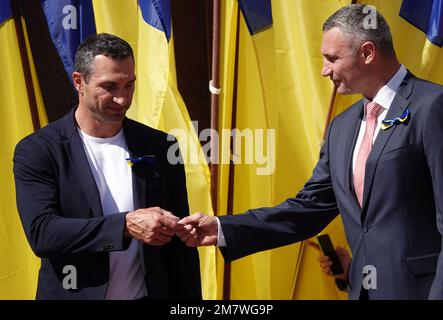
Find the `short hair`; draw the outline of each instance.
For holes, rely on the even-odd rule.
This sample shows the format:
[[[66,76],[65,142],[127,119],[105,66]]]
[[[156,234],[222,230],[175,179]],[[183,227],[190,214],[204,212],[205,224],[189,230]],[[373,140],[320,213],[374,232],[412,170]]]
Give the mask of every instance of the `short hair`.
[[[365,42],[368,41],[372,42],[382,55],[387,56],[395,55],[395,51],[393,45],[392,35],[388,24],[383,16],[376,9],[376,26],[374,29],[364,24],[368,17],[368,12],[365,7],[372,8],[364,4],[351,4],[340,9],[334,13],[327,19],[323,25],[323,33],[337,26],[342,31],[353,36],[355,41],[350,44],[355,49]],[[372,6],[373,11],[376,8]]]
[[[122,60],[128,57],[132,57],[134,59],[133,51],[130,45],[125,40],[113,35],[105,33],[100,33],[89,37],[81,44],[77,50],[75,57],[75,62],[74,71],[81,73],[84,77],[85,81],[88,82],[93,71],[93,61],[96,55],[103,55],[113,59]]]

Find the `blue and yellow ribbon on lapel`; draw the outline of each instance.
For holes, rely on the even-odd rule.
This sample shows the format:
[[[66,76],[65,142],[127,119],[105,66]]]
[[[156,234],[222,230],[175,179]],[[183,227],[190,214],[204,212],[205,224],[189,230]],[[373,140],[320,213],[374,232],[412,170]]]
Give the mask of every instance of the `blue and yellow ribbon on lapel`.
[[[392,127],[393,126],[403,123],[408,119],[411,113],[410,112],[408,108],[407,108],[400,117],[397,117],[391,120],[389,119],[382,120],[381,128],[382,130],[386,130]]]
[[[153,164],[155,161],[155,155],[143,155],[145,156],[137,157],[132,157],[126,158],[127,161],[129,166],[132,167],[134,164],[141,163]]]

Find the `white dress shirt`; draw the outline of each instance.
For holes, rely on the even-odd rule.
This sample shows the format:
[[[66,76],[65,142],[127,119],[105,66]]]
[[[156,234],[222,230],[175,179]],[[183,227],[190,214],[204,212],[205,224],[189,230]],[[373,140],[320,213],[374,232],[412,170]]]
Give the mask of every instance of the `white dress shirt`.
[[[374,142],[380,130],[381,123],[385,118],[401,83],[405,77],[407,73],[407,69],[402,64],[399,69],[386,85],[385,85],[378,91],[373,100],[375,102],[383,108],[379,115],[377,119],[377,126],[375,130],[373,138],[373,142]],[[353,173],[355,169],[355,165],[357,157],[364,135],[366,127],[366,112],[364,107],[364,116],[362,120],[357,140],[354,149],[352,167]],[[363,99],[363,105],[365,106],[369,101],[365,96]]]

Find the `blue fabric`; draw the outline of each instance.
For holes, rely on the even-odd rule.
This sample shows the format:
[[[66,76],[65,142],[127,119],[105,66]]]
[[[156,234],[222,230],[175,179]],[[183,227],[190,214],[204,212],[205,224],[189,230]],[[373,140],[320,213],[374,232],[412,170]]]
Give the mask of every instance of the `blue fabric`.
[[[142,13],[143,18],[148,24],[157,29],[164,32],[168,41],[169,41],[171,34],[171,21],[170,4],[170,0],[138,0],[139,6]]]
[[[425,33],[430,42],[442,48],[443,42],[443,23],[442,19],[443,15],[443,0],[403,0],[400,12],[400,16]]]
[[[10,0],[0,0],[0,24],[4,23],[3,22],[11,17],[12,17],[12,11],[11,4]]]
[[[81,42],[91,35],[96,33],[95,21],[93,11],[92,0],[41,0],[43,9],[46,16],[49,30],[51,37],[63,63],[69,78],[72,82],[71,75],[74,69],[75,55],[77,49]],[[71,18],[76,18],[76,21],[72,21]]]
[[[251,35],[253,35],[271,26],[273,22],[272,14],[271,1],[269,0],[238,0],[240,7]]]

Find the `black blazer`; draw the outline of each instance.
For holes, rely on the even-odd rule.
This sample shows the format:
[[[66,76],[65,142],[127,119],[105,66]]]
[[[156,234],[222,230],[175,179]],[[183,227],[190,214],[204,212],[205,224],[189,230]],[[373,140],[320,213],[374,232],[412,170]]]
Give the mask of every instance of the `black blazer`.
[[[228,247],[222,250],[226,259],[231,260],[259,251],[273,248],[309,238],[316,235],[340,213],[353,257],[350,273],[350,299],[358,299],[362,283],[364,267],[370,265],[376,268],[376,289],[369,290],[370,299],[421,299],[432,298],[443,299],[443,258],[441,254],[443,226],[443,87],[417,78],[408,72],[397,93],[386,117],[392,119],[401,115],[408,107],[411,113],[409,119],[404,123],[379,132],[367,161],[363,202],[363,208],[360,208],[354,191],[352,175],[352,157],[363,114],[363,104],[360,100],[335,118],[331,125],[318,162],[310,179],[296,197],[288,199],[276,207],[251,210],[242,215],[220,217],[221,224]]]
[[[24,230],[31,247],[36,255],[42,258],[38,282],[37,299],[104,299],[109,276],[109,251],[126,250],[130,242],[124,239],[125,212],[107,216],[103,216],[99,193],[78,133],[74,115],[75,109],[64,117],[20,141],[16,147],[14,158],[14,170],[18,209]],[[182,164],[172,165],[167,160],[167,149],[176,141],[167,141],[166,134],[126,118],[124,122],[124,131],[130,155],[136,157],[153,154],[156,158],[152,164],[141,162],[132,166],[134,202],[134,209],[158,206],[170,211],[181,218],[189,213],[184,168]],[[148,292],[151,299],[201,299],[201,290],[198,251],[187,247],[175,236],[170,243],[160,247],[143,245],[140,253]],[[63,268],[68,265],[76,266],[78,288],[74,290],[64,290],[62,281],[67,274],[63,273]]]

